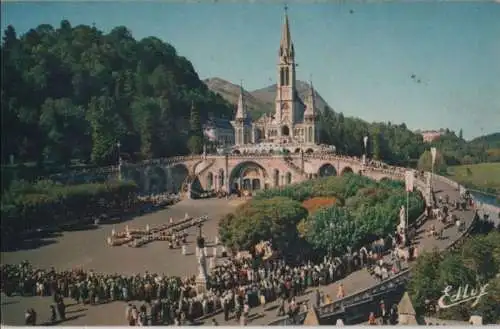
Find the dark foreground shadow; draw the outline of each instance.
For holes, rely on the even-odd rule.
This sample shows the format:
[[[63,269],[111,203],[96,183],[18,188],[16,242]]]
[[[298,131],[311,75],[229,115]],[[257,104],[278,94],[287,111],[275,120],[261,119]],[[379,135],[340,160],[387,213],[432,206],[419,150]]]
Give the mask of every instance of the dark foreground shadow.
[[[29,240],[19,241],[15,243],[11,243],[7,245],[2,245],[1,251],[4,252],[20,251],[27,250],[31,250],[56,243],[57,243],[57,240],[51,239],[36,239],[32,240]]]
[[[47,321],[40,324],[43,326],[53,326],[65,323],[66,322],[74,320],[86,316],[83,314],[79,314],[81,315],[77,315],[69,317],[68,317],[64,320],[58,320],[53,322],[49,321]]]

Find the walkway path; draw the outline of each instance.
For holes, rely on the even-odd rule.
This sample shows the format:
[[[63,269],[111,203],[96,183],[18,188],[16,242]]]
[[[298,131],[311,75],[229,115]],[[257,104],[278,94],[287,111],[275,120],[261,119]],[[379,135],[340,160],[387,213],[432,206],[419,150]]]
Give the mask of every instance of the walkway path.
[[[112,229],[108,226],[105,230],[99,229],[92,233],[86,232],[76,232],[66,233],[71,243],[60,240],[55,244],[35,250],[21,251],[14,253],[2,253],[2,263],[17,263],[24,259],[30,260],[33,264],[44,267],[51,266],[62,268],[79,264],[97,271],[112,272],[126,272],[131,273],[148,271],[152,272],[163,271],[170,274],[177,274],[177,272],[194,273],[196,264],[194,260],[187,261],[178,251],[174,253],[158,242],[136,250],[125,247],[107,248],[103,250],[104,236]],[[98,306],[89,306],[75,305],[67,307],[69,320],[63,324],[72,326],[97,325],[123,325],[125,304],[121,301]],[[48,308],[52,298],[34,297],[29,298],[15,297],[7,298],[2,295],[2,323],[14,325],[24,324],[23,314],[25,309],[31,307],[35,308],[39,315],[39,324],[45,321],[50,317]],[[173,213],[180,216],[187,212],[196,216],[207,212],[208,200],[198,200],[182,202],[168,210],[139,218],[128,223],[131,227],[148,224],[153,225],[163,222]],[[439,230],[440,223],[435,220],[426,221],[417,235],[419,250],[431,250],[436,247],[443,249],[460,235],[455,226],[444,231],[444,240],[437,240],[432,237],[427,237],[425,231],[434,223]],[[370,275],[366,269],[361,269],[341,280],[347,294],[366,289],[376,284],[376,280]],[[276,311],[277,301],[251,310],[250,325],[265,325],[276,319]],[[449,195],[451,200],[458,198],[459,192],[443,182],[435,180],[436,195]],[[321,287],[321,291],[335,298],[339,282]],[[228,202],[224,199],[216,204],[220,213],[227,211]],[[216,231],[216,226],[211,223],[206,225],[207,236],[213,236]],[[472,218],[472,211],[457,214],[469,224]],[[222,313],[214,316],[221,325],[227,324],[231,325],[235,324],[234,319],[225,324]],[[99,255],[98,259],[89,258],[85,264],[85,256],[94,254]],[[53,250],[54,259],[46,252],[41,252],[43,248]],[[74,250],[75,239],[79,240],[81,250]],[[299,302],[309,298],[309,294],[298,298]],[[211,325],[211,320],[207,319],[203,321],[205,325]],[[162,256],[170,259],[165,262],[161,261]],[[65,267],[56,263],[67,263]],[[231,202],[232,207],[236,206],[235,202]],[[98,254],[105,252],[105,257]],[[66,248],[66,252],[60,250]]]
[[[437,230],[443,225],[440,221],[433,219],[426,221],[418,231],[416,242],[419,252],[426,251],[430,251],[436,248],[442,250],[458,238],[461,234],[455,226],[446,229],[443,233],[443,239],[439,240],[433,237],[428,237],[426,231],[434,224]],[[378,282],[370,275],[366,269],[361,269],[351,274],[345,278],[335,283],[321,287],[321,291],[335,299],[339,283],[343,283],[347,295],[370,287]],[[276,311],[274,308],[279,304],[276,302],[260,306],[251,310],[251,314],[256,314],[254,319],[250,319],[249,323],[252,325],[265,325],[276,319]],[[435,180],[434,185],[434,189],[436,197],[448,195],[451,201],[459,198],[459,193],[457,190],[443,182]],[[456,215],[464,220],[467,228],[471,222],[473,217],[473,211],[469,210],[463,212],[455,212]],[[220,325],[224,323],[223,313],[215,316]],[[312,289],[309,294],[298,299],[299,302],[311,297]],[[205,325],[211,325],[210,321],[205,321]],[[266,309],[274,309],[271,311],[266,311]]]

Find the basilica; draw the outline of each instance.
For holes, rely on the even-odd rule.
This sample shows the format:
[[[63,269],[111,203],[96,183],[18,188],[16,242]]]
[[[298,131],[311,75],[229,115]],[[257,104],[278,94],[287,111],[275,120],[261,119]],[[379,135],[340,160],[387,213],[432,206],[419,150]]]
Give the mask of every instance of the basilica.
[[[305,100],[301,100],[296,88],[296,72],[295,51],[291,36],[288,15],[285,7],[285,13],[278,54],[277,75],[277,83],[275,103],[275,110],[273,114],[265,114],[257,120],[252,122],[248,115],[242,86],[241,88],[235,117],[231,124],[234,129],[234,144],[233,149],[234,153],[272,150],[277,148],[290,150],[291,152],[304,151],[313,151],[318,147],[319,137],[318,118],[315,106],[314,91],[312,84]]]

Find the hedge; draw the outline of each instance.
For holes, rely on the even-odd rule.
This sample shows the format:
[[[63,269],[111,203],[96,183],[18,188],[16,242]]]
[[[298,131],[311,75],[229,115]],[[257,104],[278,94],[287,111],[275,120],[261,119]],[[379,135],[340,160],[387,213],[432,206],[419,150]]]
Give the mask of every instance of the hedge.
[[[73,185],[63,185],[48,181],[42,181],[32,184],[23,181],[14,183],[2,196],[1,209],[1,220],[2,237],[12,234],[48,226],[92,218],[101,215],[111,208],[124,207],[130,204],[137,191],[137,186],[132,182],[114,182]]]

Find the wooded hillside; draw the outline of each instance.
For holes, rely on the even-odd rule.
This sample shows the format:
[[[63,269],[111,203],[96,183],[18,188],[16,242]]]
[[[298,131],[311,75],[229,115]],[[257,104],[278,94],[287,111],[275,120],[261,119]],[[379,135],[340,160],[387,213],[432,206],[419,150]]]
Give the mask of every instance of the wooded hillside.
[[[173,46],[153,36],[136,41],[126,27],[116,27],[107,35],[96,28],[83,25],[72,27],[69,21],[63,20],[58,28],[43,24],[18,37],[13,26],[9,26],[4,32],[2,47],[3,81],[1,89],[2,121],[2,163],[6,162],[13,154],[17,162],[29,161],[67,163],[73,158],[98,164],[117,163],[117,141],[121,142],[121,151],[131,157],[161,157],[186,153],[189,134],[201,134],[201,127],[189,127],[189,114],[193,104],[201,123],[211,112],[215,117],[231,116],[233,111],[231,105],[208,89],[200,80],[190,61],[178,54]]]

